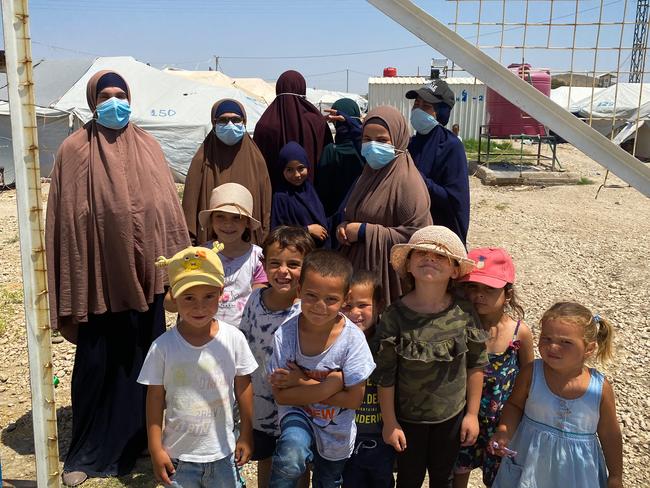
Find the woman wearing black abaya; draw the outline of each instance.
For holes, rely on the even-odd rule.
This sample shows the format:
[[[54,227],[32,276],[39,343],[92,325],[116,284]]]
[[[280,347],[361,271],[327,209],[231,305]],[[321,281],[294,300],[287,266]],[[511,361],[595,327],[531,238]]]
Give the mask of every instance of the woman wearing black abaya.
[[[309,161],[318,162],[324,147],[332,141],[332,134],[324,117],[317,108],[306,99],[306,82],[303,76],[295,71],[290,70],[283,73],[276,82],[276,97],[262,115],[256,125],[253,138],[265,159],[274,191],[282,180],[282,174],[274,174],[278,157],[281,149],[290,141],[296,141],[306,150]],[[309,179],[313,181],[313,173]]]

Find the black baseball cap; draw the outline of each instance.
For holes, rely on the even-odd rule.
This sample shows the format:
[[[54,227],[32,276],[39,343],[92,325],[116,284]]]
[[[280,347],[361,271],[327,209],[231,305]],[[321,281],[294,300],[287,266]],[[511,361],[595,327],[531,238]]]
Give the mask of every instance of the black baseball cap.
[[[416,90],[410,90],[404,95],[408,99],[416,99],[418,96],[428,103],[436,104],[441,102],[446,104],[451,108],[453,108],[455,101],[455,96],[453,92],[445,81],[441,79],[434,79],[430,84]]]

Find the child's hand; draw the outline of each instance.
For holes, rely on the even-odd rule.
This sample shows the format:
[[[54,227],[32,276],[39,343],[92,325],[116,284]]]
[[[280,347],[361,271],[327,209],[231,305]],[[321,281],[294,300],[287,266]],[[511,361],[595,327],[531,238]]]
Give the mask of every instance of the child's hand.
[[[405,435],[401,427],[398,423],[392,424],[385,423],[383,427],[382,434],[383,439],[386,444],[390,445],[398,452],[403,452],[407,448],[406,439]]]
[[[152,465],[155,478],[166,485],[172,484],[171,483],[170,475],[175,474],[175,469],[168,454],[162,449],[154,451],[150,451]]]
[[[474,445],[477,439],[479,432],[479,426],[478,415],[466,414],[463,419],[461,426],[460,434],[461,446],[470,446]]]
[[[322,226],[318,224],[312,224],[307,226],[307,229],[310,234],[311,235],[315,238],[319,240],[323,241],[328,237],[328,233],[326,229]]]
[[[326,380],[337,384],[339,387],[337,391],[343,390],[344,388],[344,379],[343,372],[341,371],[332,371],[327,374]]]
[[[487,450],[492,454],[503,457],[508,454],[502,449],[507,447],[510,441],[510,436],[504,431],[497,431],[491,438],[488,444]],[[493,447],[494,442],[499,447]]]
[[[307,380],[308,378],[299,366],[292,362],[287,362],[287,368],[279,368],[273,371],[273,372],[269,377],[269,381],[272,386],[283,389],[293,387],[299,385],[300,380]]]
[[[237,440],[234,454],[236,464],[240,467],[247,463],[250,459],[252,455],[253,451],[252,439],[249,436],[242,433]]]

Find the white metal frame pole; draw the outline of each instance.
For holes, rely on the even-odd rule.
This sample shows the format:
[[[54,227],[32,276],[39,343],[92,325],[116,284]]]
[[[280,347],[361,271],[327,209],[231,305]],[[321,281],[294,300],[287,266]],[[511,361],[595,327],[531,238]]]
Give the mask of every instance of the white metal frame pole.
[[[408,0],[366,0],[371,4],[435,49],[475,76],[512,103],[554,131],[600,164],[607,168],[646,196],[650,198],[650,168],[565,110],[560,107],[532,86],[525,82],[487,55]]]
[[[42,204],[35,104],[32,74],[31,46],[27,0],[2,0],[2,11],[13,148],[15,171],[19,232],[23,277],[24,301],[29,361],[37,483],[38,487],[60,487],[56,408],[53,383],[50,322],[48,299]]]

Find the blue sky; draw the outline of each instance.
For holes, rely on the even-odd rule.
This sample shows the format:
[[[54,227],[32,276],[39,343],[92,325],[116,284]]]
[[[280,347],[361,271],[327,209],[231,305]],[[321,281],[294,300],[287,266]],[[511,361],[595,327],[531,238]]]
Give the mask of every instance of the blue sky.
[[[401,76],[428,72],[431,58],[441,56],[414,36],[363,0],[133,0],[30,0],[33,59],[129,55],[157,67],[172,66],[187,69],[206,70],[215,64],[214,56],[219,56],[219,68],[230,76],[274,79],[286,69],[296,69],[304,74],[310,87],[345,90],[347,69],[350,91],[366,93],[368,76],[380,75],[385,66],[395,66]],[[555,71],[568,71],[571,61],[570,52],[529,50],[525,54],[526,61],[535,66],[551,68]],[[456,3],[442,0],[422,0],[415,3],[447,25],[456,18]],[[578,9],[580,22],[597,22],[600,16],[601,1],[580,0]],[[553,22],[573,22],[576,2],[557,0],[553,4]],[[602,21],[620,21],[626,4],[625,0],[603,0]],[[548,21],[551,1],[529,2],[528,22]],[[571,26],[556,26],[551,31],[551,46],[570,46],[574,31]],[[483,21],[500,22],[502,1],[484,1],[480,14]],[[620,26],[602,26],[598,46],[619,46]],[[596,45],[597,27],[582,26],[576,32],[576,45],[589,47]],[[460,1],[459,21],[476,21],[479,14],[479,1]],[[509,0],[507,4],[506,21],[522,21],[526,15],[526,2]],[[526,43],[536,45],[547,44],[548,27],[527,27]],[[603,52],[598,55],[597,71],[616,70],[618,52]],[[574,70],[589,70],[593,68],[593,51],[575,51]],[[500,26],[481,26],[481,44],[500,44]],[[503,40],[505,45],[522,45],[524,28],[508,27]],[[503,52],[503,64],[522,60],[521,49],[510,49]],[[471,42],[476,42],[476,26],[459,26],[459,32]],[[634,20],[636,1],[628,0],[626,19]],[[623,45],[631,46],[633,26],[626,26]],[[629,69],[629,50],[621,53],[622,69]],[[498,50],[484,49],[498,59]]]

